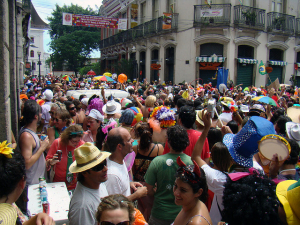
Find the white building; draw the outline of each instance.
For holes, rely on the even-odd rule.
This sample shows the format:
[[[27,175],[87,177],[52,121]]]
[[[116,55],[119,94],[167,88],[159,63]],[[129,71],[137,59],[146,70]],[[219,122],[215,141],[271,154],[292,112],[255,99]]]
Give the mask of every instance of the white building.
[[[253,85],[258,86],[267,84],[279,77],[280,83],[288,83],[292,74],[297,74],[297,67],[300,63],[300,0],[199,0],[103,0],[101,10],[102,14],[108,17],[128,18],[128,27],[130,28],[137,14],[137,26],[122,32],[110,29],[102,29],[101,53],[102,67],[114,70],[109,66],[121,58],[133,59],[137,60],[138,68],[136,75],[149,80],[157,80],[160,73],[160,79],[166,81],[170,80],[176,83],[184,81],[190,82],[200,77],[200,83],[213,81],[218,67],[224,67],[229,69],[229,78],[236,84]],[[163,12],[173,13],[171,28],[167,30],[163,29]],[[268,67],[272,67],[273,71],[268,75],[259,75],[258,68],[261,61]],[[150,70],[155,68],[155,64],[160,64],[160,70]],[[298,86],[300,86],[300,76],[297,76]],[[132,10],[134,7],[137,11]]]

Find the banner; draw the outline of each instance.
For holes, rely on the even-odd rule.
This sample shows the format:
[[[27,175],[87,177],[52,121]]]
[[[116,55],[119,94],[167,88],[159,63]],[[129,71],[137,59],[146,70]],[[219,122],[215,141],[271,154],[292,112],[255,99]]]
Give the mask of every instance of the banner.
[[[171,29],[172,21],[172,13],[163,13],[163,29]]]
[[[200,9],[201,17],[219,17],[223,16],[223,9],[202,9],[201,11]]]
[[[68,13],[63,13],[63,25],[67,25],[72,26],[72,14]]]
[[[259,67],[259,72],[261,75],[265,75],[267,73],[265,67],[265,66],[262,60],[261,61]]]
[[[131,4],[131,28],[133,28],[138,25],[138,5],[136,4]]]
[[[75,26],[94,27],[101,28],[120,29],[119,27],[119,23],[121,19],[115,18],[108,18],[96,16],[86,15],[63,13],[63,22],[62,20],[63,25]],[[125,18],[126,22],[125,24],[122,18],[122,29],[127,29],[127,18],[126,20]]]
[[[119,19],[118,25],[118,29],[121,30],[127,30],[127,19]]]

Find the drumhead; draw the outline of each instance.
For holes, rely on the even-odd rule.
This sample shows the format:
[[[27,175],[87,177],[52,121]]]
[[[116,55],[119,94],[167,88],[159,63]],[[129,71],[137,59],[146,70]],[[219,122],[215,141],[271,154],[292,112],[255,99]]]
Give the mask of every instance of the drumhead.
[[[265,139],[259,142],[259,143],[258,147],[260,152],[266,159],[271,160],[272,160],[274,154],[278,153],[278,159],[279,161],[283,161],[287,159],[289,156],[289,150],[287,146],[280,140],[279,139],[269,138],[270,139]]]

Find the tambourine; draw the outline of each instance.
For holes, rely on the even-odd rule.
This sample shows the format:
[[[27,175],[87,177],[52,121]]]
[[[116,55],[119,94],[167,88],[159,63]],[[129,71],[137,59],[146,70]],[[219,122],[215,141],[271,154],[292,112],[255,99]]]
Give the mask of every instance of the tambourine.
[[[265,159],[265,163],[262,161],[263,164],[272,161],[273,155],[276,154],[278,155],[278,160],[280,161],[284,161],[289,157],[291,149],[290,145],[286,139],[278,135],[276,135],[270,134],[272,135],[267,135],[265,136],[259,141],[258,146],[259,151],[260,155],[264,157]]]

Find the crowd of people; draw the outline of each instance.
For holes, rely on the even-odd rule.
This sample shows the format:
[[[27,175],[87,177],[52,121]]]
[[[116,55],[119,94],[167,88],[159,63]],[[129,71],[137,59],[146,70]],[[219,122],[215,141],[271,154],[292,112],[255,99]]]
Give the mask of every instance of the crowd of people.
[[[22,116],[20,120],[21,128],[18,137],[13,137],[10,146],[4,141],[0,146],[0,224],[55,224],[50,214],[40,213],[32,217],[28,209],[28,185],[39,184],[39,178],[44,177],[49,182],[64,182],[71,197],[68,216],[69,224],[130,225],[148,224],[153,225],[211,225],[284,224],[293,225],[300,224],[300,174],[298,166],[300,143],[300,91],[296,86],[267,87],[246,87],[225,84],[213,88],[212,84],[186,83],[175,84],[157,81],[151,82],[135,80],[119,83],[117,77],[114,82],[98,82],[90,78],[80,79],[72,77],[72,81],[67,81],[60,77],[48,76],[42,83],[30,76],[24,80],[24,86],[20,94]],[[85,91],[78,99],[66,94],[70,90],[99,90],[91,96]],[[106,96],[107,89],[120,90],[127,94],[127,98],[116,98],[112,95]]]

